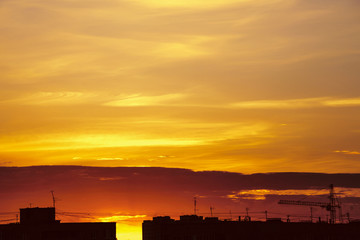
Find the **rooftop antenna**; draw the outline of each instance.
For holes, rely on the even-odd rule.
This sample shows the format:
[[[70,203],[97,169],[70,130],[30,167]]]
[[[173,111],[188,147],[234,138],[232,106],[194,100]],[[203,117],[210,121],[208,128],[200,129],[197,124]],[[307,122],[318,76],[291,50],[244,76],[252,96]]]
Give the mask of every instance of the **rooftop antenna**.
[[[244,221],[250,221],[249,210],[249,208],[246,208],[246,215],[244,219]]]
[[[196,210],[197,200],[195,196],[194,198],[194,215],[196,215],[196,214],[197,208]]]
[[[54,191],[52,190],[50,191],[52,195],[53,205],[54,210],[55,214],[55,218],[56,218],[56,214],[55,205],[55,200]]]
[[[214,209],[211,205],[210,208],[211,217],[213,217],[213,211]]]
[[[54,191],[52,190],[50,191],[52,195],[53,204],[53,208],[55,208],[55,202]]]
[[[268,212],[269,211],[265,210],[265,216],[266,222],[268,219]]]

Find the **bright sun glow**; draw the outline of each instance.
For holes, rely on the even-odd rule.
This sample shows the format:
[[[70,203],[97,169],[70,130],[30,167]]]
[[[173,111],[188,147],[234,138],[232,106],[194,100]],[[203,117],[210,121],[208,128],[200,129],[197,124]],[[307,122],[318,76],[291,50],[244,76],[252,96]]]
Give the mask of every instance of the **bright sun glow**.
[[[104,217],[100,217],[99,216],[98,221],[103,222],[117,222],[116,226],[116,230],[117,234],[116,235],[118,240],[140,240],[142,239],[142,235],[141,222],[148,216],[144,215],[114,215],[116,216]],[[127,222],[130,221],[132,222]]]

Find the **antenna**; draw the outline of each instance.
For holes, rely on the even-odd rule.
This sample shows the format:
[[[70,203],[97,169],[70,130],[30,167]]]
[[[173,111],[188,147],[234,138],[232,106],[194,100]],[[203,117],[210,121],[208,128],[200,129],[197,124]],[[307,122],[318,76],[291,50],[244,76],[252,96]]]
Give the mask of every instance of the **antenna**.
[[[197,200],[195,196],[194,198],[194,215],[196,215],[196,214],[197,208],[196,210]]]
[[[53,204],[53,208],[55,208],[55,202],[54,191],[52,190],[50,191],[52,195]]]
[[[249,208],[246,208],[246,215],[244,219],[244,221],[251,221],[251,219],[249,215]]]
[[[214,209],[211,205],[210,208],[211,217],[213,217],[213,211]]]
[[[269,211],[265,210],[265,216],[266,222],[268,219],[268,212]]]

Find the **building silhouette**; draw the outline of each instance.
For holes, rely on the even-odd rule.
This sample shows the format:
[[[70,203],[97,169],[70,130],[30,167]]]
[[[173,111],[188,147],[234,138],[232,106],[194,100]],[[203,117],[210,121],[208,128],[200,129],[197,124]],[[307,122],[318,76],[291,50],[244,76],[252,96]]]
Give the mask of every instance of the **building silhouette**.
[[[205,218],[195,215],[180,216],[180,220],[176,220],[172,219],[168,216],[162,217],[155,217],[151,220],[144,221],[142,225],[143,233],[143,240],[353,240],[360,239],[360,223],[338,224],[330,224],[322,222],[318,223],[304,222],[284,222],[279,219],[268,219],[268,221],[252,221],[248,219],[241,221],[240,216],[238,221],[222,221],[215,217]]]
[[[60,220],[55,220],[55,210],[54,206],[49,208],[28,208],[20,209],[20,223],[13,223],[0,225],[0,240],[116,240],[116,223],[112,222],[105,223],[101,222],[81,223],[60,223]]]

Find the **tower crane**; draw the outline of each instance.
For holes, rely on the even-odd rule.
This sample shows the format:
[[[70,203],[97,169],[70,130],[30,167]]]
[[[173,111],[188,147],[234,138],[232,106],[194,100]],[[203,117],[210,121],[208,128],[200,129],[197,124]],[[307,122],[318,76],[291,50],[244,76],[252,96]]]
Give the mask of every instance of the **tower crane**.
[[[341,204],[339,198],[337,198],[335,193],[333,184],[331,184],[330,187],[330,192],[328,198],[329,198],[329,202],[328,203],[324,202],[319,202],[303,201],[285,200],[281,200],[277,203],[280,204],[297,205],[310,206],[315,206],[324,208],[328,211],[330,212],[330,216],[329,223],[331,224],[335,224],[336,222],[336,209],[340,210],[339,211],[339,219],[341,223],[342,221]]]

